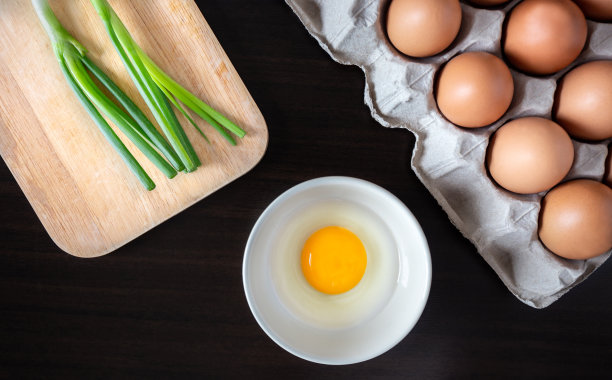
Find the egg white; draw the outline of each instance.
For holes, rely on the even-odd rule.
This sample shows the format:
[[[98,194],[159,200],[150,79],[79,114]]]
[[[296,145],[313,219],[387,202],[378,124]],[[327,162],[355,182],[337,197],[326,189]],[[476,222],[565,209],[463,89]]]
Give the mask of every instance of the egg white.
[[[392,294],[398,278],[398,253],[390,231],[383,220],[371,210],[361,205],[341,200],[331,199],[327,201],[303,206],[295,211],[277,231],[277,236],[270,255],[270,275],[278,298],[291,315],[303,323],[320,328],[334,329],[349,328],[359,324],[377,314],[388,301]],[[367,255],[367,264],[365,273],[360,282],[350,291],[336,295],[329,295],[318,291],[309,284],[303,275],[300,262],[301,251],[305,242],[311,234],[326,226],[340,226],[348,229],[357,235],[364,245]]]

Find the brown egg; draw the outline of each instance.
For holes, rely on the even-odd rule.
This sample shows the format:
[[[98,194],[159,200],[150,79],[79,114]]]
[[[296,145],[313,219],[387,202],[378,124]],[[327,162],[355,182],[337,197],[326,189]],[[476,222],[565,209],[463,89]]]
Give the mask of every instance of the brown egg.
[[[488,7],[491,6],[495,6],[503,4],[508,2],[511,0],[469,0],[469,2],[476,5]]]
[[[612,145],[610,145],[609,150],[609,151],[606,162],[606,172],[604,179],[607,184],[612,187]]]
[[[559,82],[553,112],[553,118],[568,131],[571,136],[587,140],[602,140],[612,137],[612,61],[593,61],[581,65],[567,73]]]
[[[597,21],[612,21],[612,1],[608,0],[574,0],[575,3],[577,3],[587,18]]]
[[[539,235],[542,242],[548,249],[560,256],[570,259],[586,259],[600,255],[612,249],[612,189],[596,181],[583,179],[571,181],[563,184],[550,191],[543,199],[539,225]]]
[[[538,117],[527,117],[510,121],[495,132],[490,141],[487,154],[487,166],[492,177],[502,187],[513,192],[523,194],[536,193],[550,189],[561,181],[568,173],[572,165],[574,157],[573,145],[569,136],[561,127],[552,121]]]
[[[446,49],[456,37],[460,28],[462,16],[461,7],[458,0],[392,0],[388,10],[387,19],[387,33],[390,41],[398,50],[407,55],[415,57],[426,57],[434,55]]]
[[[587,36],[587,25],[586,20],[579,7],[570,0],[524,0],[512,10],[507,21],[503,43],[504,53],[511,64],[521,70],[532,74],[545,75],[554,73],[564,68],[574,61],[580,54],[585,44]]]
[[[443,67],[439,75],[435,90],[437,103],[441,113],[453,123],[460,126],[472,128],[486,126],[496,121],[506,112],[512,101],[514,90],[513,78],[509,69],[501,59],[491,54],[483,52],[467,52],[452,59]]]

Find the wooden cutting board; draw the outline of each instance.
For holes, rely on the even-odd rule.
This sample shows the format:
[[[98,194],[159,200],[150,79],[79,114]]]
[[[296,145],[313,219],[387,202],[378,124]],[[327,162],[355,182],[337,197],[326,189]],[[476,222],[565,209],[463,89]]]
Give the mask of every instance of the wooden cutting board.
[[[51,237],[61,249],[75,256],[94,257],[109,253],[244,174],[257,164],[265,152],[268,136],[266,124],[255,103],[193,0],[109,1],[140,46],[174,79],[246,130],[247,134],[234,148],[203,121],[198,122],[212,141],[208,145],[177,111],[178,116],[204,165],[195,172],[167,179],[126,139],[120,136],[157,185],[155,190],[147,192],[107,142],[72,93],[63,77],[47,37],[29,0],[1,0],[0,6],[0,153]],[[89,0],[50,0],[51,6],[66,29],[88,48],[90,57],[114,79],[150,118],[154,120],[131,81],[112,45],[100,20]]]

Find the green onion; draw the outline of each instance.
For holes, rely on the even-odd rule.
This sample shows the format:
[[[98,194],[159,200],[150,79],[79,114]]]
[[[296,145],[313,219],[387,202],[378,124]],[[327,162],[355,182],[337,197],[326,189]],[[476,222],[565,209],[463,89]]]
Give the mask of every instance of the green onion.
[[[201,162],[173,110],[173,104],[208,142],[208,138],[184,108],[188,108],[207,122],[232,144],[237,145],[231,133],[241,138],[245,136],[245,131],[180,85],[159,68],[142,50],[132,38],[129,32],[106,0],[90,0],[101,17],[113,44],[138,90],[164,133],[165,138],[126,94],[99,68],[86,55],[86,49],[64,29],[54,14],[46,0],[31,0],[36,12],[50,39],[61,69],[68,83],[97,126],[131,170],[148,190],[153,190],[155,184],[126,147],[102,115],[113,122],[151,162],[169,178],[173,178],[179,171],[194,172]],[[98,86],[92,76],[107,89],[119,105],[115,104]]]
[[[65,55],[65,61],[76,82],[86,95],[88,96],[89,100],[109,118],[168,178],[173,178],[177,173],[175,169],[166,161],[162,157],[146,140],[140,133],[134,121],[129,116],[102,93],[88,74],[79,56],[73,54]]]
[[[151,179],[101,115],[100,111],[110,119],[168,178],[173,178],[178,172],[157,152],[156,147],[180,170],[184,169],[168,144],[130,99],[96,65],[85,56],[86,50],[80,43],[65,30],[54,14],[46,0],[32,0],[33,5],[42,24],[51,40],[53,48],[61,69],[69,85],[100,130],[131,170],[148,190],[152,190],[156,186]],[[116,105],[99,89],[90,76],[87,69],[110,91],[120,104],[126,108],[130,115]]]
[[[142,129],[149,142],[159,149],[175,168],[180,171],[183,167],[181,162],[172,148],[146,116],[120,88],[101,70],[87,57],[85,56],[82,61],[89,70],[109,91],[126,110]]]
[[[160,88],[166,97],[184,116],[193,126],[201,135],[208,143],[210,143],[209,139],[207,137],[204,133],[195,122],[193,119],[187,112],[179,103],[164,87],[160,87]]]
[[[138,89],[160,125],[166,136],[179,155],[188,171],[195,168],[189,165],[189,159],[196,161],[197,157],[191,145],[187,139],[181,126],[175,120],[174,112],[168,104],[168,100],[174,104],[187,118],[206,139],[203,133],[179,103],[181,102],[213,127],[233,145],[237,144],[228,131],[241,138],[247,133],[223,115],[198,98],[175,81],[159,68],[142,50],[133,39],[127,29],[109,4],[107,0],[90,0],[101,17],[113,43]]]
[[[136,52],[133,41],[125,29],[118,27],[121,22],[106,2],[93,2],[104,23],[112,42],[121,58],[134,83],[147,104],[164,133],[180,159],[187,172],[195,171],[199,163],[198,159],[182,128],[168,104],[162,92],[153,81]]]

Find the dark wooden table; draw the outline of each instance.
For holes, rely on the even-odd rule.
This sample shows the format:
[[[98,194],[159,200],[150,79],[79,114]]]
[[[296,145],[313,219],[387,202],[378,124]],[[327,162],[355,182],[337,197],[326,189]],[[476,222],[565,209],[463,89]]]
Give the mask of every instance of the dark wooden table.
[[[586,281],[547,309],[533,310],[513,297],[468,241],[463,238],[411,170],[409,162],[415,138],[407,131],[386,129],[376,123],[363,103],[364,78],[359,69],[335,64],[305,30],[286,4],[278,0],[205,0],[198,4],[259,106],[268,124],[270,136],[268,151],[259,165],[250,173],[110,255],[88,260],[74,258],[60,251],[49,238],[4,163],[0,167],[0,378],[35,377],[72,378],[219,378],[223,377],[302,378],[437,378],[547,376],[612,376],[612,265],[607,263]],[[283,191],[305,180],[328,175],[354,176],[379,184],[398,196],[418,218],[430,243],[433,265],[433,281],[428,305],[414,330],[396,347],[376,359],[350,366],[333,367],[314,364],[292,356],[270,340],[254,321],[244,296],[241,275],[242,255],[250,229],[264,208]]]

